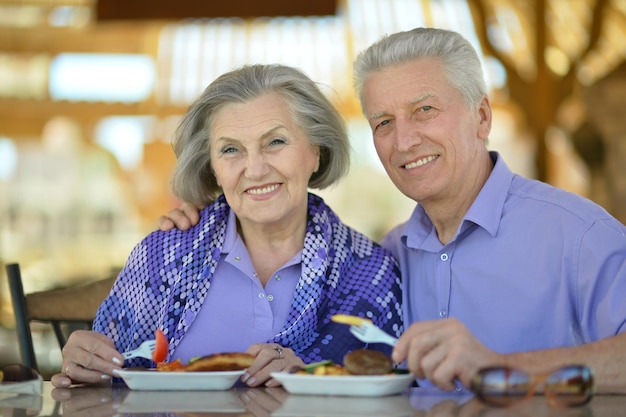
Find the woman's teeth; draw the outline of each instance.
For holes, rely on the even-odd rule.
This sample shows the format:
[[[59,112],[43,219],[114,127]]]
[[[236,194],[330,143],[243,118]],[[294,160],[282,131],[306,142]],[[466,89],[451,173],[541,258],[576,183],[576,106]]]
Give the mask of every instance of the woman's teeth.
[[[258,195],[268,193],[278,188],[280,186],[277,184],[274,185],[261,188],[248,189],[250,190],[246,191],[251,194],[255,194]]]

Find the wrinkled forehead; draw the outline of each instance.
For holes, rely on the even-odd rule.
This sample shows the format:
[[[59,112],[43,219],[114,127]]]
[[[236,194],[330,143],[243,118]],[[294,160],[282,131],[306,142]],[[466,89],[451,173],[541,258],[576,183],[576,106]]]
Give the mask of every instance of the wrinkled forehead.
[[[364,80],[361,92],[361,102],[363,113],[367,116],[384,110],[376,107],[392,104],[391,102],[408,104],[420,101],[427,97],[436,97],[453,94],[454,88],[449,82],[441,64],[437,58],[420,58],[403,63],[389,66],[377,71],[371,72]]]

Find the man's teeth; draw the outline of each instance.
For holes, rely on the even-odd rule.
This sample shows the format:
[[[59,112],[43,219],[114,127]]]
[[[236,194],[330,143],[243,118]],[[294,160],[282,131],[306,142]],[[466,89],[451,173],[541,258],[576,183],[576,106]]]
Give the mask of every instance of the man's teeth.
[[[425,164],[432,161],[438,157],[436,155],[432,155],[425,158],[416,161],[405,165],[404,168],[409,169],[424,165]]]
[[[262,188],[257,188],[248,190],[247,192],[251,194],[263,194],[268,193],[278,188],[280,186],[277,184],[274,185]]]

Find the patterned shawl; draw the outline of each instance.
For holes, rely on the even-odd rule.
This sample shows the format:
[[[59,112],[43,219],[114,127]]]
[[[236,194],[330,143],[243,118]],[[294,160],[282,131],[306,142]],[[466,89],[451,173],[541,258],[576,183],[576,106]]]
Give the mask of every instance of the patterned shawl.
[[[277,343],[292,349],[307,363],[328,359],[342,364],[345,353],[365,346],[349,333],[348,326],[331,322],[331,316],[338,313],[368,317],[389,333],[398,336],[402,331],[402,318],[399,270],[392,254],[361,234],[343,224],[332,210],[317,196],[309,193],[307,226],[302,257],[302,272],[295,291],[290,312],[282,330],[266,343]],[[201,211],[199,224],[186,231],[176,230],[152,232],[134,248],[110,293],[99,308],[93,329],[107,335],[120,352],[135,348],[145,340],[154,338],[156,328],[161,328],[168,338],[169,344],[168,360],[198,313],[210,288],[214,272],[220,259],[230,208],[223,195]],[[128,366],[155,366],[149,360],[131,359]],[[390,353],[390,348],[381,344],[369,347]]]

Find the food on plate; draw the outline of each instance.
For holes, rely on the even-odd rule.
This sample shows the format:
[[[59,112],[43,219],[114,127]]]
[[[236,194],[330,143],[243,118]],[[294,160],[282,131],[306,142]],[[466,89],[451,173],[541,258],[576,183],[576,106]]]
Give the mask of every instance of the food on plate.
[[[309,364],[301,368],[296,369],[292,372],[297,374],[330,375],[385,375],[393,372],[393,364],[390,358],[382,352],[364,349],[359,349],[345,354],[343,366],[334,363],[328,360]]]
[[[218,353],[205,356],[192,360],[189,364],[183,367],[183,370],[188,371],[232,371],[245,369],[251,366],[255,360],[255,356],[247,353],[239,352],[226,352],[224,353]]]
[[[157,362],[157,365],[156,369],[160,371],[182,371],[182,367],[186,366],[184,365],[183,365],[180,359],[176,359],[176,360],[169,362]]]
[[[254,355],[240,352],[226,352],[222,353],[217,353],[192,359],[188,364],[182,364],[180,359],[167,363],[157,363],[157,370],[162,371],[197,372],[216,372],[233,371],[245,369],[251,366],[255,359]]]
[[[385,354],[379,351],[363,349],[359,349],[348,353],[344,357],[344,366],[350,374],[357,375],[381,375],[391,373],[393,369],[393,364],[390,358]]]
[[[348,371],[342,366],[335,363],[331,361],[325,361],[321,362],[317,362],[298,369],[295,373],[298,374],[302,374],[323,375],[327,376],[336,375],[350,375]]]
[[[168,342],[166,337],[160,329],[156,329],[155,340],[156,344],[155,349],[152,353],[152,357],[153,361],[157,363],[157,364],[165,361],[167,357],[168,351]]]

